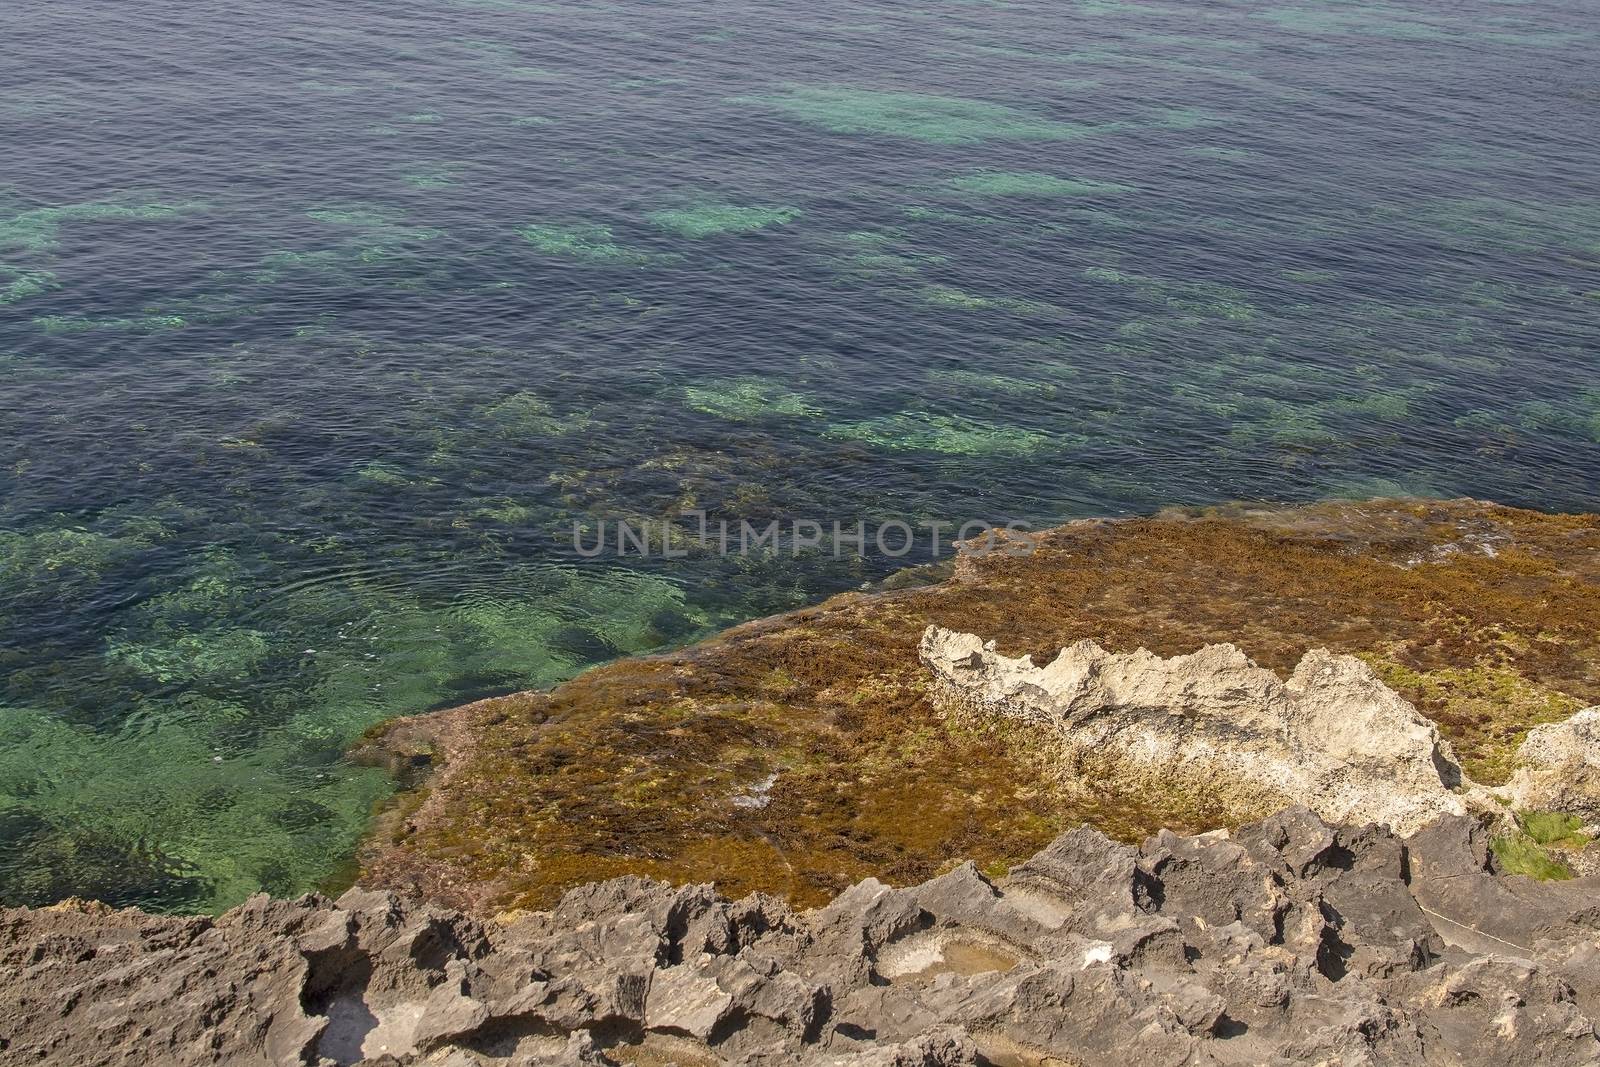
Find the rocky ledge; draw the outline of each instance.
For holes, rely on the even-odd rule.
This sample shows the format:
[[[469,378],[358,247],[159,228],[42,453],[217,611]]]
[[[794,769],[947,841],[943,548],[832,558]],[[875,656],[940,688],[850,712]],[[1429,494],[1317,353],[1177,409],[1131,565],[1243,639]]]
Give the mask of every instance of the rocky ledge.
[[[1308,652],[1286,681],[1256,664],[1232,644],[1209,645],[1192,654],[1165,659],[1145,650],[1116,655],[1085,639],[1063,650],[1043,668],[1027,657],[1008,658],[978,636],[929,626],[920,645],[920,658],[935,677],[936,702],[952,714],[1005,719],[1043,728],[1048,748],[1069,780],[1113,784],[1118,788],[1208,791],[1221,806],[1242,811],[1291,802],[1337,822],[1376,822],[1408,836],[1440,816],[1473,814],[1515,833],[1514,812],[1542,811],[1569,820],[1576,835],[1593,837],[1600,826],[1600,706],[1532,729],[1514,753],[1514,774],[1498,788],[1471,781],[1437,726],[1381,680],[1364,660],[1319,649]]]
[[[1042,536],[1029,556],[963,557],[952,571],[738,628],[685,651],[602,666],[548,693],[519,694],[397,724],[370,740],[369,756],[428,771],[387,815],[364,856],[360,886],[337,899],[255,900],[218,918],[155,916],[80,902],[0,913],[0,1062],[80,1065],[625,1064],[1051,1065],[1056,1064],[1600,1064],[1600,734],[1600,516],[1546,516],[1472,501],[1377,503],[1170,513],[1145,520],[1074,523]]]
[[[1361,773],[1337,772],[1311,751],[1337,737],[1353,757],[1366,741],[1350,707],[1321,700],[1316,674],[1326,666],[1365,694],[1352,707],[1395,727],[1410,778],[1390,785],[1412,805],[1321,807],[1333,821],[1385,821],[1409,831],[1431,815],[1464,811],[1452,770],[1509,798],[1495,848],[1527,873],[1583,872],[1580,823],[1600,820],[1562,792],[1517,788],[1524,763],[1563,767],[1585,796],[1600,800],[1595,763],[1574,757],[1573,741],[1594,748],[1599,722],[1573,717],[1600,702],[1600,515],[1548,515],[1475,501],[1386,500],[1293,508],[1233,507],[1070,524],[1039,536],[1030,555],[962,556],[950,573],[931,573],[743,626],[668,655],[623,660],[591,670],[549,692],[517,694],[395,724],[368,746],[376,758],[431,772],[385,819],[363,856],[362,883],[375,888],[421,886],[430,899],[485,917],[507,909],[549,909],[574,886],[627,874],[686,884],[711,878],[733,896],[767,891],[797,906],[819,906],[868,876],[903,885],[924,881],[962,857],[997,875],[1084,822],[1128,843],[1166,828],[1189,834],[1264,818],[1292,801],[1304,802],[1397,772],[1368,744]],[[1204,646],[1231,643],[1239,652],[1203,652],[1195,668],[1225,667],[1213,681],[1214,727],[1251,699],[1259,706],[1248,744],[1230,744],[1235,760],[1253,746],[1259,768],[1291,774],[1272,790],[1214,760],[1195,762],[1196,774],[1127,774],[1082,744],[1070,760],[1057,727],[1026,715],[964,714],[920,645],[929,626],[995,641],[994,657],[1054,658],[1063,647],[1096,670],[1145,647],[1149,657],[1191,657]],[[1301,755],[1285,763],[1282,709],[1321,725],[1300,737]],[[1130,699],[1185,702],[1178,683]],[[1089,731],[1113,720],[1071,721]]]
[[[484,921],[377,890],[280,902],[261,897],[216,919],[160,917],[81,904],[4,912],[0,976],[0,1044],[6,1063],[271,1065],[708,1064],[950,1065],[1593,1064],[1600,1061],[1600,879],[1547,883],[1497,875],[1478,821],[1445,815],[1405,841],[1376,826],[1333,828],[1300,807],[1236,830],[1188,837],[1163,832],[1132,848],[1085,827],[1067,833],[1003,877],[990,879],[969,863],[909,889],[865,879],[820,909],[801,912],[760,893],[731,903],[707,885],[679,886],[629,876],[570,891],[553,910]]]

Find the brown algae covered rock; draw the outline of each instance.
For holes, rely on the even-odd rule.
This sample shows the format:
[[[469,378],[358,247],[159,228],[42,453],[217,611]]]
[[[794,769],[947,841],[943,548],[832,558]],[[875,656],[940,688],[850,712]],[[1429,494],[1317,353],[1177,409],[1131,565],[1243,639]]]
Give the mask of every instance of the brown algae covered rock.
[[[1109,655],[1191,656],[1208,645],[1229,644],[1227,669],[1338,728],[1338,705],[1315,711],[1321,669],[1369,691],[1368,712],[1392,717],[1399,709],[1376,695],[1379,681],[1416,715],[1402,716],[1410,770],[1447,788],[1388,821],[1409,829],[1430,813],[1458,810],[1450,768],[1496,792],[1509,820],[1544,793],[1512,780],[1532,765],[1518,754],[1525,738],[1600,701],[1600,516],[1543,514],[1474,501],[1385,500],[1291,508],[1247,507],[1167,512],[1143,519],[1078,521],[1040,535],[1031,554],[962,555],[952,577],[932,585],[838,596],[816,607],[752,623],[676,653],[600,666],[548,692],[516,694],[397,726],[406,753],[431,747],[434,772],[389,813],[364,854],[362,881],[373,886],[420,886],[440,900],[480,912],[551,906],[568,887],[626,873],[686,884],[711,879],[732,896],[762,890],[803,906],[819,904],[867,876],[905,885],[935,875],[961,856],[998,875],[1081,822],[1130,843],[1163,828],[1195,833],[1270,814],[1288,797],[1213,778],[1130,783],[1117,775],[1063,774],[1055,730],[1022,720],[945,714],[938,703],[938,677],[919,661],[919,643],[930,625],[994,641],[995,655],[1044,662],[1087,640]],[[1294,682],[1295,667],[1316,649],[1328,652]],[[1538,732],[1532,748],[1571,753]],[[1354,802],[1338,813],[1365,819],[1373,814]],[[1356,755],[1364,739],[1345,734]]]

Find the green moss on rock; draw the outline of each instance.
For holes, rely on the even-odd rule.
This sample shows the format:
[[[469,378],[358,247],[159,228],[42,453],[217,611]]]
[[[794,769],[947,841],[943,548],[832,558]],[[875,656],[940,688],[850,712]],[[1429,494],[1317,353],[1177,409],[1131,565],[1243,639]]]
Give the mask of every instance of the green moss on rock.
[[[1497,837],[1490,843],[1497,865],[1503,873],[1521,875],[1540,880],[1563,880],[1573,877],[1573,871],[1527,834],[1511,834]]]

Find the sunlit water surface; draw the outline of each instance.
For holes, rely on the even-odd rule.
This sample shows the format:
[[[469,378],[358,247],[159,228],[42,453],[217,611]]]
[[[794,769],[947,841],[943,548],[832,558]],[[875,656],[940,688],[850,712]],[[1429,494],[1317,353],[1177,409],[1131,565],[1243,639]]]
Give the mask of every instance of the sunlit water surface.
[[[68,0],[6,7],[0,64],[0,899],[37,904],[75,893],[160,908],[218,909],[260,888],[288,894],[337,879],[389,781],[341,758],[351,739],[382,719],[566,678],[590,662],[656,648],[881,576],[903,560],[577,557],[571,523],[696,509],[738,518],[1060,519],[1234,498],[1463,493],[1545,508],[1594,509],[1600,489],[1600,81],[1594,69],[1600,14],[1589,0],[1420,2],[665,2]]]

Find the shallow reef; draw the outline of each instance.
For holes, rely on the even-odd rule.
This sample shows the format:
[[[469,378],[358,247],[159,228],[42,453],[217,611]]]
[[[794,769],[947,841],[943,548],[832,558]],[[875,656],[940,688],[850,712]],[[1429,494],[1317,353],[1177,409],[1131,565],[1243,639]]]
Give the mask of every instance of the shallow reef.
[[[368,738],[368,757],[431,772],[383,818],[363,857],[363,880],[376,886],[418,884],[436,898],[480,912],[551,905],[570,886],[627,873],[686,883],[712,877],[731,895],[759,889],[813,905],[867,875],[905,884],[934,874],[958,856],[999,874],[1082,821],[1130,842],[1164,827],[1194,833],[1229,821],[1211,797],[1192,791],[1121,793],[1055,775],[1027,728],[947,719],[936,710],[915,649],[928,624],[986,634],[1007,654],[1045,659],[1085,637],[1115,651],[1145,647],[1167,657],[1225,640],[1282,674],[1313,647],[1357,655],[1439,727],[1475,781],[1503,784],[1527,731],[1600,699],[1600,516],[1543,514],[1473,501],[1383,500],[1286,508],[1173,509],[1144,519],[1079,521],[1038,536],[1031,554],[963,554],[952,570],[908,573],[884,588],[841,595],[813,608],[745,625],[680,652],[600,666],[548,692],[521,693],[389,726]]]
[[[983,172],[949,180],[946,185],[958,192],[991,197],[1025,196],[1036,197],[1078,197],[1105,196],[1133,192],[1132,187],[1122,184],[1082,179],[1072,179],[1036,172]]]
[[[787,223],[799,217],[800,211],[796,208],[753,205],[739,205],[713,201],[653,212],[649,217],[652,224],[684,237],[701,238],[733,233],[745,233]]]

